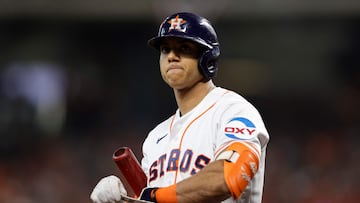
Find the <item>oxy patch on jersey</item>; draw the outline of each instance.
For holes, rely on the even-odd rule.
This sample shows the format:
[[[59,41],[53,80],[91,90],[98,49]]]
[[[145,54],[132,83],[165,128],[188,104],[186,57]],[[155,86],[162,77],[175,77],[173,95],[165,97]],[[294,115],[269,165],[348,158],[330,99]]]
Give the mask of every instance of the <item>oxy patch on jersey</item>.
[[[254,124],[248,119],[243,117],[236,117],[234,118],[233,118],[225,125],[224,132],[227,137],[238,140],[246,140],[252,138],[256,131],[256,128]]]

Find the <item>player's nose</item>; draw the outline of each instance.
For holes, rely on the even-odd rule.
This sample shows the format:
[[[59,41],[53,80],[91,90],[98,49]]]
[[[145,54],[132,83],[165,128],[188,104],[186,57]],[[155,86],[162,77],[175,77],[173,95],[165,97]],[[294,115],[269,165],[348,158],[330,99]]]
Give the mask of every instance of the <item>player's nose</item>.
[[[178,61],[180,59],[180,55],[179,54],[176,50],[172,49],[171,48],[170,53],[169,51],[167,58],[168,56],[168,62]]]

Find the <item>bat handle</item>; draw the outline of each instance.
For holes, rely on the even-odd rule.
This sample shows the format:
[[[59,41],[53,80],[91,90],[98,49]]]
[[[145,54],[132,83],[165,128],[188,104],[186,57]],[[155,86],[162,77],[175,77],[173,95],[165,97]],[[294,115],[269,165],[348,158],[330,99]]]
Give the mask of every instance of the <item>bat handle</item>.
[[[147,184],[147,178],[139,163],[131,149],[128,147],[121,147],[115,151],[112,157],[117,166],[120,171],[120,179],[124,185],[127,191],[129,196],[135,197],[139,197],[143,188],[145,188]]]

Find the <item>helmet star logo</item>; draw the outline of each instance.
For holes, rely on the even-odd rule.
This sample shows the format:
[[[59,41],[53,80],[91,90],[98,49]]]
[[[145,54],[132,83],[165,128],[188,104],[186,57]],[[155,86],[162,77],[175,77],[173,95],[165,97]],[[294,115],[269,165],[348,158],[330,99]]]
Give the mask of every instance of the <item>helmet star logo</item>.
[[[182,29],[181,26],[182,25],[187,22],[185,21],[187,20],[185,20],[181,18],[180,19],[178,14],[176,17],[171,19],[167,21],[170,25],[169,30],[170,31],[174,29],[179,31],[184,32],[186,31],[186,27]]]

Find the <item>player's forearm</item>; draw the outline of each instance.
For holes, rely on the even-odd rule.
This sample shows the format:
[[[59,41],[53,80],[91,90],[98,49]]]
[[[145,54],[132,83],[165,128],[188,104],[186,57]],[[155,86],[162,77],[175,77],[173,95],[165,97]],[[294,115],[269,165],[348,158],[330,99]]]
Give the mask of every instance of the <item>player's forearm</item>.
[[[197,174],[183,181],[179,182],[176,186],[177,201],[180,203],[187,202],[185,203],[194,202],[219,202],[231,196],[226,184],[223,173],[223,160],[219,160],[210,164]]]
[[[202,170],[198,173],[174,185],[169,186],[164,188],[148,188],[144,190],[141,196],[141,199],[160,203],[181,203],[202,202],[206,203],[213,202],[219,202],[226,199],[231,196],[225,181],[224,174],[223,160],[219,160],[209,164]]]

